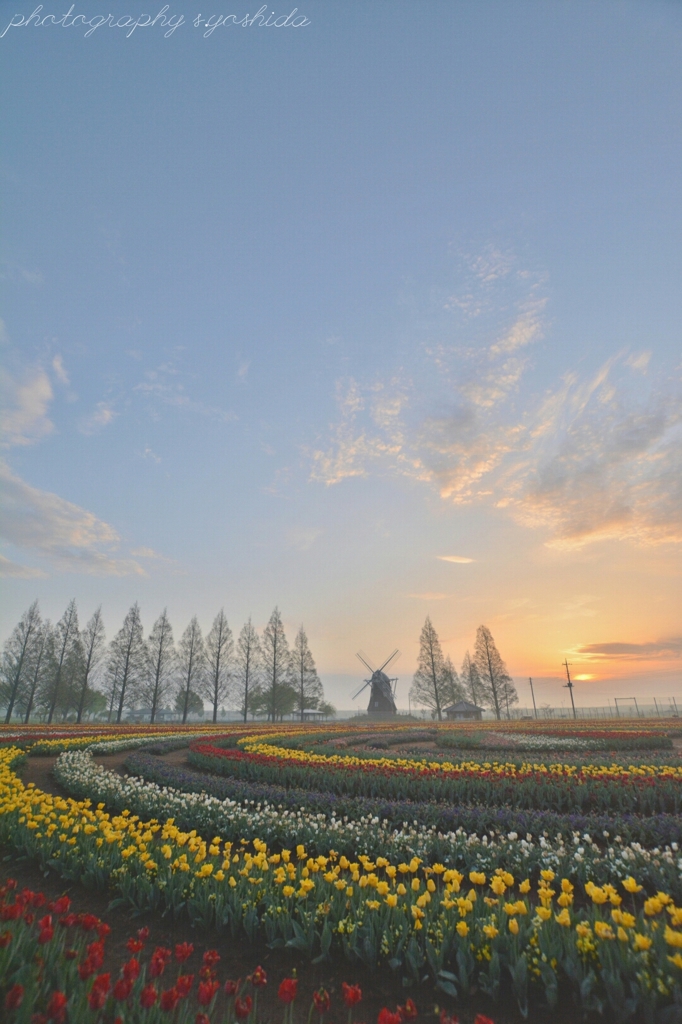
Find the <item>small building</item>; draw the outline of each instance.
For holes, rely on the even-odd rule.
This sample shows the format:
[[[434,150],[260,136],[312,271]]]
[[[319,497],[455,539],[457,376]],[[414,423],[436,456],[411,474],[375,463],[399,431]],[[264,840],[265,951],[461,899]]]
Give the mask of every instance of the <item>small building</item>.
[[[323,721],[325,717],[325,713],[323,711],[316,709],[304,709],[302,715],[302,721],[308,722]],[[294,716],[295,718],[299,716]]]
[[[483,709],[467,701],[462,700],[444,709],[448,719],[453,720],[482,720],[483,713]]]
[[[179,722],[181,719],[181,713],[172,708],[157,708],[155,716],[155,724],[159,724],[165,722]],[[132,723],[142,723],[151,721],[151,707],[144,707],[130,710],[125,720]],[[203,713],[199,716],[191,712],[188,718],[193,720],[203,717]]]

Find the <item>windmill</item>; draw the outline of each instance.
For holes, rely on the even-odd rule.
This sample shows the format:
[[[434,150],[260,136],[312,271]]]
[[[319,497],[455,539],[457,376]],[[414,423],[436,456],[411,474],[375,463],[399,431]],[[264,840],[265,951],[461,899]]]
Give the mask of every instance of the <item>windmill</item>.
[[[390,663],[399,656],[400,652],[396,649],[378,669],[373,669],[368,659],[360,652],[356,655],[370,673],[370,678],[365,680],[362,687],[354,694],[353,701],[369,686],[371,690],[367,713],[370,717],[383,718],[395,716],[397,712],[395,701],[395,690],[398,677],[391,679],[384,671]]]

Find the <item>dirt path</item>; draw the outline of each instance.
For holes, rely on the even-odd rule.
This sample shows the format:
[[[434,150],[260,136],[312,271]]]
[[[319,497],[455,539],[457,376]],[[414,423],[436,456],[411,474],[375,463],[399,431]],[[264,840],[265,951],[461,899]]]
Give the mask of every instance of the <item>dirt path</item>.
[[[37,756],[29,758],[26,766],[21,770],[20,775],[25,785],[32,783],[38,788],[45,792],[55,795],[66,795],[64,791],[57,783],[52,775],[52,771],[57,760],[57,756]],[[122,751],[111,755],[95,757],[95,762],[111,770],[120,771],[123,775],[123,766],[129,751]]]
[[[36,756],[29,758],[27,764],[20,774],[25,785],[32,783],[38,788],[45,792],[55,795],[66,795],[64,791],[58,784],[52,775],[52,771],[57,760],[57,756]],[[126,774],[125,767],[125,761],[132,751],[128,750],[106,755],[98,755],[94,757],[95,763],[122,775]],[[175,766],[181,766],[188,770],[193,770],[191,765],[186,762],[187,748],[182,748],[163,755],[159,755],[159,759]]]

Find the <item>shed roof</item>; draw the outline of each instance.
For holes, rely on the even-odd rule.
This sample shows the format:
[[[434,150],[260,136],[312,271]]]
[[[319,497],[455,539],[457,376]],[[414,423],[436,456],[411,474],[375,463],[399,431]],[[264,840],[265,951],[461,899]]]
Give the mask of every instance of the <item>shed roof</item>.
[[[444,709],[447,712],[482,712],[486,710],[470,702],[462,700]]]

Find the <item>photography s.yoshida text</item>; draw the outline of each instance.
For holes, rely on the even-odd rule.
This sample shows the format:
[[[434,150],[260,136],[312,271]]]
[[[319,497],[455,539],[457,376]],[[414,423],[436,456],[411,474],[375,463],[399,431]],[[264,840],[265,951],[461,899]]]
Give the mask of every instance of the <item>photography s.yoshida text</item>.
[[[268,10],[268,5],[262,5],[255,14],[216,14],[204,16],[201,12],[186,18],[183,13],[170,14],[170,5],[166,4],[154,15],[143,13],[138,15],[90,14],[76,13],[76,5],[72,4],[67,12],[61,15],[44,12],[44,5],[39,4],[30,15],[15,13],[0,33],[0,38],[4,38],[11,29],[38,27],[84,28],[84,38],[90,37],[100,28],[114,28],[124,30],[125,38],[130,38],[137,29],[154,28],[163,32],[164,39],[172,36],[182,25],[190,23],[196,28],[202,29],[202,35],[206,38],[212,35],[215,30],[221,27],[303,28],[312,22],[295,8],[288,14],[280,15]]]

